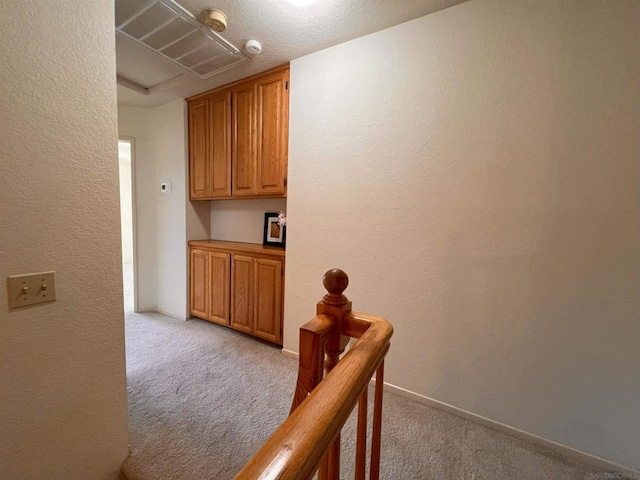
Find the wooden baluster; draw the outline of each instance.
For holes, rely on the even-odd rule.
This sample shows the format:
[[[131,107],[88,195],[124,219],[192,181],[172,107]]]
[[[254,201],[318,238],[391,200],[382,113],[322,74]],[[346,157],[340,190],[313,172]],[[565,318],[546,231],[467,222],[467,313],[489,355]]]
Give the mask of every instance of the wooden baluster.
[[[370,469],[370,480],[379,480],[380,462],[381,440],[382,405],[383,397],[384,367],[384,358],[379,365],[376,373],[373,420],[371,456]]]
[[[358,417],[356,449],[355,480],[365,480],[366,455],[367,429],[367,399],[368,387],[365,387],[360,397],[358,407]]]
[[[318,480],[327,480],[328,478],[328,455],[325,455],[322,459],[319,466],[318,471]]]

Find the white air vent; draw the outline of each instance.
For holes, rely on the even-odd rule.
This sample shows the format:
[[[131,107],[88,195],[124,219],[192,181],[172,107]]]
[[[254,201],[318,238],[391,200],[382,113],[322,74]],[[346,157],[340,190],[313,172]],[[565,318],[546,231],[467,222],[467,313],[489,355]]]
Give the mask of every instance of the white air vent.
[[[248,57],[218,34],[203,25],[189,12],[171,0],[115,0],[116,31],[173,61],[190,72],[203,79],[210,77],[248,61]]]

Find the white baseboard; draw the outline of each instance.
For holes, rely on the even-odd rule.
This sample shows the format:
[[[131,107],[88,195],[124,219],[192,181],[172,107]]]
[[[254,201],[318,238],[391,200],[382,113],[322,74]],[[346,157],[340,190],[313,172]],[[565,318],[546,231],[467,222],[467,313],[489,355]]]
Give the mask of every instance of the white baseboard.
[[[281,353],[285,356],[289,358],[296,359],[296,361],[299,357],[299,354],[296,352],[288,350],[283,348],[281,351]]]
[[[463,418],[544,448],[567,457],[605,471],[624,474],[629,478],[639,478],[640,472],[630,468],[556,442],[519,429],[451,405],[416,393],[385,382],[385,389],[404,397],[437,409]]]
[[[137,313],[159,313],[176,319],[185,321],[191,317],[188,315],[179,314],[169,311],[155,307],[153,308],[146,308],[138,311]]]
[[[188,320],[190,317],[190,315],[180,314],[166,310],[162,309],[157,309],[158,313],[159,313],[184,321]]]
[[[624,466],[539,436],[465,410],[443,402],[421,395],[409,390],[384,382],[385,390],[389,391],[439,410],[446,412],[533,444],[607,472],[624,474],[626,478],[640,478],[640,471]],[[289,358],[298,359],[299,353],[282,348],[282,354]],[[375,383],[374,378],[371,383]]]

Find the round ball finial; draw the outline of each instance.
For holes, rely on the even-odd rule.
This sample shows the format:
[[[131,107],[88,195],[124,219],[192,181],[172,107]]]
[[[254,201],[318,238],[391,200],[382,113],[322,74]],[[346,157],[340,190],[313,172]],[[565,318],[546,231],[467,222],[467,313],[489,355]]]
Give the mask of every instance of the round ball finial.
[[[348,277],[346,273],[340,269],[335,268],[326,272],[323,277],[323,284],[326,289],[330,295],[341,296],[345,289],[347,288],[349,281]]]

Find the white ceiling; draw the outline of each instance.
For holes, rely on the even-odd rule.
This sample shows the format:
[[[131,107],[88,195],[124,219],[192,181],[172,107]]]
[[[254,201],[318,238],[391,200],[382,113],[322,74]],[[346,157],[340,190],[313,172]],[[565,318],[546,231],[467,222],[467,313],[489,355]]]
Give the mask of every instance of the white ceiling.
[[[184,98],[245,77],[334,45],[408,21],[466,1],[462,0],[320,0],[308,7],[297,7],[285,0],[176,0],[180,5],[198,17],[205,9],[214,8],[225,12],[228,18],[228,28],[221,36],[246,53],[243,46],[248,39],[256,39],[262,43],[262,54],[254,56],[249,55],[252,60],[213,77],[201,80],[172,62],[120,34],[116,35],[116,54],[118,75],[148,88],[173,78],[147,95],[118,84],[118,104],[152,108],[177,98]]]

